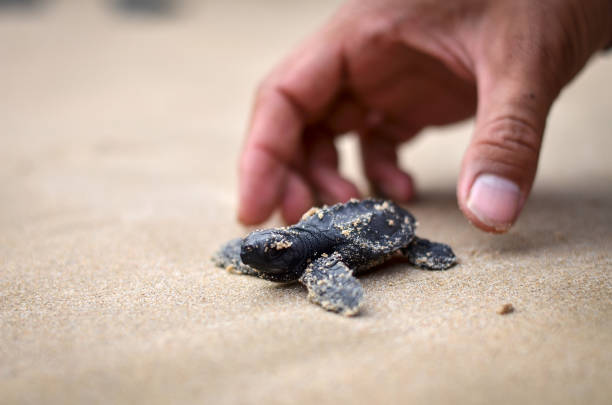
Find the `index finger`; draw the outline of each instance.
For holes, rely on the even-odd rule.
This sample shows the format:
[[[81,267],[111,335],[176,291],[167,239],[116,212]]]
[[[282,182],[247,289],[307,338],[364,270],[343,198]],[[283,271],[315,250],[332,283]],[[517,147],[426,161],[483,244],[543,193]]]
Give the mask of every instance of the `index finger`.
[[[320,119],[339,92],[342,78],[342,55],[340,46],[329,44],[322,38],[308,43],[282,64],[264,81],[257,94],[245,145],[240,159],[239,178],[239,220],[245,224],[256,224],[264,221],[281,204],[285,194],[290,191],[287,187],[289,172],[300,156],[301,140],[305,126]]]

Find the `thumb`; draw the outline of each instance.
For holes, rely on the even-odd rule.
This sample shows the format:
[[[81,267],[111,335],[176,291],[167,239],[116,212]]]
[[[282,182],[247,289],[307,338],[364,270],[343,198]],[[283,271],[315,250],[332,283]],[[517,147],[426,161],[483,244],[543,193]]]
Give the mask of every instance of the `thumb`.
[[[478,82],[478,108],[474,135],[464,156],[457,191],[459,205],[465,216],[476,226],[488,232],[502,233],[508,230],[516,220],[529,194],[535,177],[546,118],[556,94],[545,88],[545,78],[532,74],[510,74],[506,71],[502,76],[483,72]]]

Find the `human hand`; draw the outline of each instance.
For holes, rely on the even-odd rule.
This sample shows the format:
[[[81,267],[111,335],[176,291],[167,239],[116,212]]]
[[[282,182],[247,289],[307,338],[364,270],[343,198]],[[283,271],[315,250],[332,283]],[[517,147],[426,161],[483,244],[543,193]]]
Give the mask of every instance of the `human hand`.
[[[515,222],[531,189],[535,175],[546,119],[551,106],[561,90],[585,64],[591,55],[612,41],[612,2],[608,0],[455,0],[353,0],[344,5],[326,26],[303,44],[263,81],[258,91],[240,164],[239,220],[247,225],[261,223],[278,207],[287,223],[296,222],[302,213],[318,201],[330,204],[358,196],[358,189],[339,174],[337,153],[333,141],[334,136],[353,131],[359,135],[365,173],[370,183],[386,197],[402,202],[410,200],[414,194],[412,178],[398,167],[396,150],[399,144],[410,139],[426,126],[448,124],[476,115],[473,138],[465,154],[457,188],[459,206],[469,220],[484,231],[504,232]]]

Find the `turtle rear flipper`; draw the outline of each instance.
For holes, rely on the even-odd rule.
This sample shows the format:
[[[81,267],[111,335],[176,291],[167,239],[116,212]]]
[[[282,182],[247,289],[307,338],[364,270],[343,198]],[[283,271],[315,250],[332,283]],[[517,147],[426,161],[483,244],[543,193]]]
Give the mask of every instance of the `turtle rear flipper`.
[[[363,297],[363,289],[360,283],[352,274],[353,272],[341,261],[341,257],[337,252],[328,257],[320,257],[308,265],[304,273],[298,280],[307,287],[309,294],[308,296],[311,301],[330,311],[336,312],[346,316],[351,316],[357,314]]]
[[[407,258],[411,264],[417,267],[429,270],[445,270],[453,266],[457,262],[457,258],[451,248],[447,245],[442,243],[432,242],[426,239],[420,238],[415,236],[412,242],[405,248],[401,249],[402,252]]]
[[[230,272],[255,276],[259,276],[259,273],[249,266],[242,262],[240,254],[241,250],[242,238],[237,238],[231,240],[222,246],[211,258],[214,264],[221,268],[223,268]]]

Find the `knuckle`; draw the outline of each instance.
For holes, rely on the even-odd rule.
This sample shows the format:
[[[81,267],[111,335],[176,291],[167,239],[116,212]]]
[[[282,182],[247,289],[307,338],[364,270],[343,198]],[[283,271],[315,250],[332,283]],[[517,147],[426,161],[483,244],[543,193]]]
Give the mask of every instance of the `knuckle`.
[[[268,93],[275,87],[276,80],[273,74],[268,74],[265,78],[258,83],[256,88],[255,95],[256,99],[259,100],[265,98]]]
[[[388,39],[389,33],[389,28],[387,22],[376,19],[362,27],[361,37],[363,43],[369,45],[374,44],[378,44],[384,42]]]
[[[514,116],[506,116],[497,119],[486,125],[480,133],[483,134],[475,140],[475,144],[478,150],[480,155],[487,159],[508,167],[516,171],[530,171],[534,170],[538,160],[542,137],[536,127],[525,120]]]
[[[399,42],[398,33],[400,30],[400,21],[387,16],[383,16],[374,14],[369,19],[365,20],[359,28],[358,43],[361,48],[366,48]]]
[[[555,97],[560,89],[573,77],[588,58],[590,53],[584,51],[585,47],[581,42],[579,36],[571,32],[576,24],[569,24],[563,21],[553,13],[546,12],[538,6],[534,8],[526,1],[515,7],[523,8],[518,12],[525,13],[526,6],[534,9],[529,12],[529,19],[516,24],[507,22],[503,23],[495,30],[499,33],[483,43],[488,58],[497,71],[514,72],[509,74],[518,74],[521,79],[530,79],[537,78],[540,87],[548,92],[550,97]],[[546,30],[541,29],[546,26]]]

